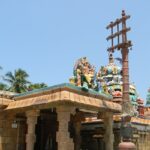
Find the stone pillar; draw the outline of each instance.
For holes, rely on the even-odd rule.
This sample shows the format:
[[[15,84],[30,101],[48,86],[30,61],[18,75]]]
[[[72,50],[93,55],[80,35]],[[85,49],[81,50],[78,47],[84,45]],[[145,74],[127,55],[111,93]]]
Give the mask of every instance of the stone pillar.
[[[120,131],[117,129],[114,131],[114,148],[115,150],[118,149],[118,143],[120,143],[121,139]]]
[[[25,121],[26,123],[25,117],[18,117],[16,118],[17,124],[17,141],[16,148],[17,146],[16,150],[25,150],[25,129],[26,125]]]
[[[31,110],[26,112],[27,122],[27,128],[28,128],[26,136],[26,150],[34,150],[34,146],[36,139],[35,131],[35,127],[37,123],[37,119],[39,115],[39,112],[41,111],[37,110]]]
[[[144,148],[145,149],[144,145],[145,147],[144,142],[145,144],[144,132],[142,130],[141,135],[141,139],[142,137],[141,142],[142,142],[141,145],[141,149]]]
[[[5,117],[4,113],[0,113],[0,150],[3,150],[5,145],[4,139],[3,134],[4,136],[4,129],[5,131],[4,126],[5,125],[4,122],[6,117]]]
[[[71,112],[72,113],[74,112],[74,108],[70,106],[71,107],[67,106],[60,106],[56,108],[57,112],[57,119],[59,126],[57,134],[57,136],[58,150],[74,150],[74,145],[73,140],[74,139],[70,138],[70,134],[68,130],[69,128],[68,124],[69,124]]]
[[[149,149],[150,150],[150,143],[149,145],[150,137],[150,132],[148,131],[146,132],[148,132],[147,145],[147,149]]]
[[[81,137],[80,133],[81,129],[81,122],[76,122],[74,123],[75,133],[75,138],[74,136],[75,140],[74,138],[75,142],[75,149],[73,150],[80,150],[81,142]]]
[[[143,144],[142,146],[143,142],[142,134],[139,130],[138,135],[139,133],[138,144],[138,150],[142,149],[143,148]]]
[[[145,144],[145,150],[149,150],[149,146],[148,148],[149,142],[148,138],[149,134],[148,131],[145,131],[145,140],[144,138]]]
[[[76,108],[76,112],[74,116],[73,117],[73,122],[75,131],[74,140],[75,144],[74,142],[75,146],[74,145],[75,149],[76,150],[80,150],[81,148],[81,141],[82,143],[81,134],[81,129],[82,125],[81,127],[81,122],[85,120],[84,113],[80,111],[77,109]]]
[[[104,133],[105,148],[107,150],[113,150],[114,135],[113,134],[113,114],[110,112],[105,112],[104,115],[104,121],[105,135]]]

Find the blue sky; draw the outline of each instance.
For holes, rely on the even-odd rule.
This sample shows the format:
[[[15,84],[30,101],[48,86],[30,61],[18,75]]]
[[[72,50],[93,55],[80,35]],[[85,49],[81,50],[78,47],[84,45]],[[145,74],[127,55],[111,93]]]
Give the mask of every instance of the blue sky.
[[[132,0],[64,0],[12,0],[0,0],[0,49],[1,55],[0,64],[3,68],[2,75],[8,71],[12,71],[18,68],[22,68],[28,72],[30,76],[30,80],[34,82],[44,82],[51,86],[52,85],[67,82],[70,76],[72,76],[72,70],[75,62],[79,57],[87,56],[91,64],[95,65],[98,71],[101,65],[106,65],[108,62],[108,54],[106,50],[109,45],[109,43],[105,40],[109,33],[105,28],[108,23],[121,15],[121,10],[125,9],[127,13],[131,15],[131,19],[127,23],[132,29],[128,37],[133,43],[133,49],[130,53],[129,62],[130,60],[130,80],[134,82],[141,97],[146,98],[147,89],[150,85],[149,79],[150,77],[150,69],[148,61],[150,56],[150,16],[149,18],[150,10],[150,1]],[[114,56],[120,56],[120,52],[116,52]]]

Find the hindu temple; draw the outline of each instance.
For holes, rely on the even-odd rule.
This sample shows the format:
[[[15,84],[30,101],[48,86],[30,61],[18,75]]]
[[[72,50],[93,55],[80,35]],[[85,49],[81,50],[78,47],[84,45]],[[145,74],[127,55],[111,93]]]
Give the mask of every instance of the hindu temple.
[[[128,52],[128,47],[131,46],[131,41],[126,41],[127,37],[123,35],[123,42],[114,47],[113,43],[109,51],[108,64],[102,66],[97,70],[89,61],[87,57],[83,57],[77,60],[73,68],[73,73],[69,80],[69,82],[44,88],[18,94],[6,91],[0,91],[0,150],[124,150],[119,147],[119,143],[128,141],[136,146],[132,150],[150,150],[150,90],[148,90],[146,105],[144,105],[144,100],[140,97],[135,85],[129,80],[128,71],[128,61],[124,54]],[[114,58],[113,53],[115,49],[122,50],[123,62],[120,66],[116,64],[117,58]],[[117,25],[121,22],[125,23],[124,21],[129,18],[123,11],[121,19],[111,23],[107,28],[113,28],[113,26]],[[113,34],[107,39],[112,39],[117,36],[119,39],[119,35],[129,30],[124,26],[123,30],[119,31],[115,34]],[[125,83],[124,81],[130,81]],[[123,106],[129,106],[126,108]],[[126,110],[124,114],[124,109]]]

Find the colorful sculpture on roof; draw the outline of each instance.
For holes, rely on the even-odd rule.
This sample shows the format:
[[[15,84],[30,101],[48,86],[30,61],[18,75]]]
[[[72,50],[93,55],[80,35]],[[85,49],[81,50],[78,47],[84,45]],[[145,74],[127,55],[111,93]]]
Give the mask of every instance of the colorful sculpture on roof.
[[[79,59],[78,59],[76,63],[75,64],[73,71],[73,75],[74,75],[71,79],[70,77],[70,82],[77,86],[82,87],[86,89],[90,89],[88,88],[95,89],[96,87],[96,81],[95,83],[96,76],[95,67],[90,64],[86,57],[84,57]]]
[[[114,60],[112,56],[113,55],[110,55],[109,60],[109,64],[106,66],[102,66],[99,71],[97,75],[97,79],[102,82],[102,86],[104,90],[106,88],[104,88],[106,85],[107,89],[108,93],[109,93],[113,96],[120,96],[121,98],[122,94],[122,79],[121,72],[122,74],[121,68],[114,64]]]
[[[119,97],[121,98],[123,89],[122,88],[122,71],[121,67],[117,66],[114,62],[114,58],[113,57],[111,53],[109,56],[109,64],[105,66],[102,66],[99,70],[97,74],[94,66],[90,64],[86,57],[81,58],[76,61],[73,71],[73,76],[74,77],[70,78],[70,83],[88,90],[88,89],[92,89],[97,91],[101,93],[109,94],[116,98]],[[133,84],[130,84],[130,99],[132,104],[135,108],[136,110],[138,107],[137,99],[138,95],[135,87]]]
[[[105,85],[107,85],[107,89],[109,94],[110,94],[114,97],[122,97],[122,91],[123,93],[122,84],[123,84],[122,79],[122,71],[121,67],[117,66],[114,62],[114,59],[111,53],[109,56],[109,64],[106,66],[102,66],[99,71],[98,75],[98,79],[104,82]],[[130,98],[132,105],[134,105],[136,108],[137,106],[138,105],[136,100],[137,100],[138,95],[136,91],[135,85],[134,84],[130,84]]]

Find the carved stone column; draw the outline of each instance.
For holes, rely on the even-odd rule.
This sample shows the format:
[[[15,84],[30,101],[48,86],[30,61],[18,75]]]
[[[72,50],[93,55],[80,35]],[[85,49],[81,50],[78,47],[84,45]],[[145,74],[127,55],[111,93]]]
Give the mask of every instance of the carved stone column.
[[[26,150],[34,150],[34,146],[36,139],[35,131],[35,127],[37,123],[37,119],[39,115],[39,112],[41,111],[37,110],[31,110],[26,112],[27,122],[27,127],[28,125],[27,129],[28,127],[26,138]]]
[[[71,107],[67,106],[60,106],[56,108],[57,112],[57,119],[59,126],[57,134],[57,136],[58,150],[74,150],[74,145],[73,140],[74,139],[70,138],[70,134],[68,130],[69,128],[68,123],[69,125],[70,119],[70,115],[74,112],[74,108],[70,106]]]
[[[81,129],[81,122],[76,122],[74,123],[75,133],[75,138],[74,136],[75,140],[74,138],[75,142],[74,145],[75,143],[75,150],[80,150],[81,142],[81,137],[80,133]]]
[[[82,125],[81,127],[81,122],[85,120],[84,113],[80,111],[77,109],[76,108],[76,112],[74,116],[73,117],[73,122],[75,131],[74,140],[75,144],[74,142],[75,146],[74,150],[75,149],[76,150],[80,150],[81,146],[82,139],[81,138],[81,129]]]
[[[0,150],[5,149],[3,148],[5,143],[4,140],[4,135],[3,137],[4,133],[4,127],[5,123],[4,125],[5,119],[6,118],[4,114],[5,113],[0,113]]]
[[[18,117],[16,118],[17,126],[17,139],[16,150],[25,150],[25,133],[24,135],[25,131],[25,121],[26,123],[25,117]]]
[[[113,150],[114,135],[113,132],[113,114],[110,112],[105,112],[104,115],[104,121],[105,135],[104,134],[105,148],[107,150]]]

